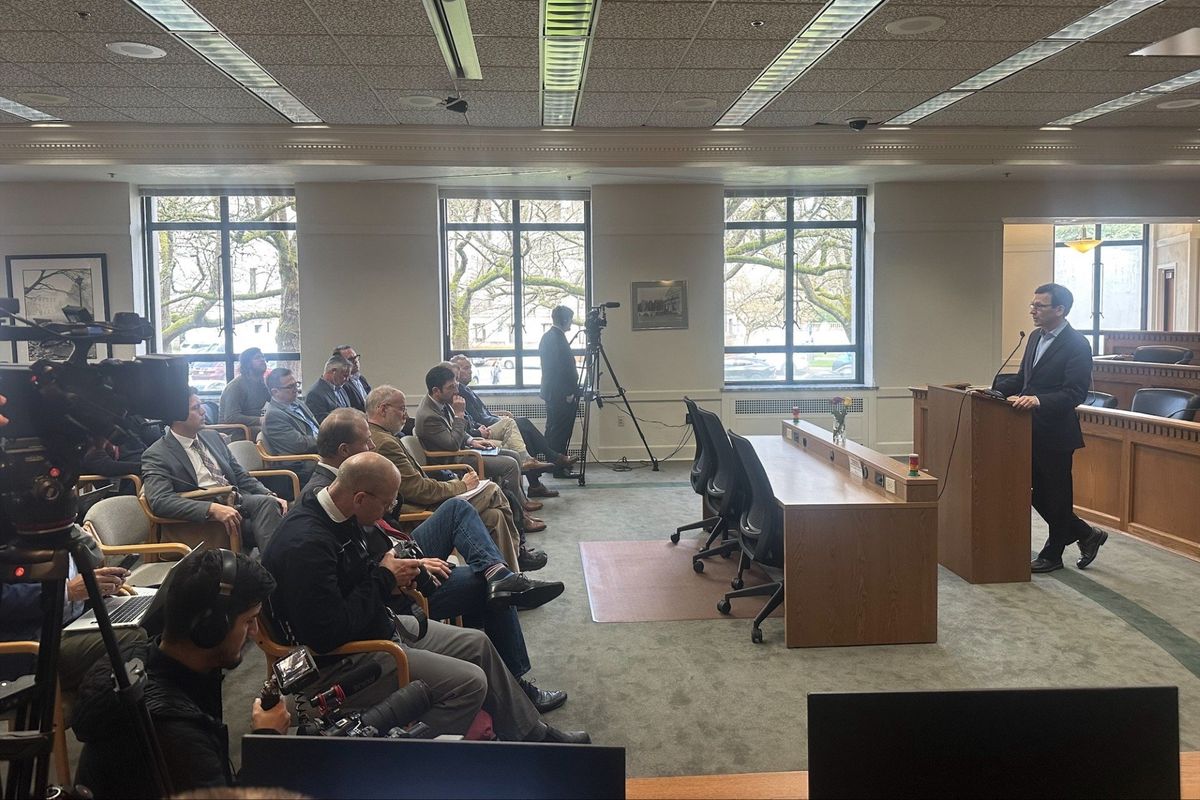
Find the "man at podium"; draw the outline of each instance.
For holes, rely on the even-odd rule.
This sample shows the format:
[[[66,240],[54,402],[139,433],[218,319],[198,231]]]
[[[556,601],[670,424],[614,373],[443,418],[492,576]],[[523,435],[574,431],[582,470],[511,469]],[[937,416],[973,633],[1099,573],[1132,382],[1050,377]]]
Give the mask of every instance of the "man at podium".
[[[1014,408],[1032,410],[1032,505],[1049,527],[1048,539],[1031,566],[1032,573],[1047,573],[1063,568],[1062,555],[1067,545],[1078,541],[1081,554],[1076,567],[1083,569],[1093,562],[1108,534],[1089,525],[1073,513],[1072,453],[1084,445],[1076,408],[1085,398],[1091,383],[1092,353],[1088,340],[1065,320],[1073,305],[1073,296],[1066,287],[1049,282],[1036,288],[1029,309],[1036,330],[1029,336],[1018,374],[997,378],[993,388],[1003,393]]]

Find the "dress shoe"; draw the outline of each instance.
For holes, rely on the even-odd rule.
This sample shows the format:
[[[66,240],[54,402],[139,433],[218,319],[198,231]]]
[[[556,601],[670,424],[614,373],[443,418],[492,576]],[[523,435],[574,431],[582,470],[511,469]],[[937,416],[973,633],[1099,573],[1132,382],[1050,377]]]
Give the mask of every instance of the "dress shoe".
[[[522,548],[519,553],[518,558],[518,566],[522,572],[527,572],[536,571],[544,567],[548,561],[548,556],[544,552],[531,548]]]
[[[525,533],[534,533],[541,532],[547,529],[547,524],[542,520],[538,518],[526,515],[524,520],[523,529]]]
[[[576,457],[565,454],[561,454],[554,459],[554,465],[560,468],[568,468],[577,461]]]
[[[1030,568],[1032,573],[1049,573],[1063,568],[1063,564],[1061,560],[1051,560],[1039,557],[1031,562]]]
[[[529,609],[538,607],[558,597],[564,590],[564,584],[558,581],[550,582],[533,580],[522,573],[513,573],[508,576],[488,582],[488,598],[489,602]]]
[[[547,487],[543,484],[539,483],[530,485],[526,493],[528,497],[535,498],[551,498],[560,496],[559,491]]]
[[[532,458],[521,463],[520,468],[521,472],[538,471],[540,472],[553,469],[555,465],[548,462],[543,462]]]
[[[526,512],[532,512],[541,510],[544,506],[544,504],[535,500],[531,500],[523,503],[523,507]]]
[[[536,686],[532,681],[522,678],[517,681],[539,713],[544,714],[561,707],[566,701],[568,697],[566,691],[544,690]]]
[[[1107,541],[1108,533],[1095,527],[1092,527],[1090,536],[1085,540],[1079,541],[1079,548],[1081,552],[1081,557],[1076,561],[1076,567],[1082,570],[1089,566],[1095,559],[1098,554],[1099,548]]]
[[[591,738],[585,731],[563,731],[542,723],[544,729],[540,731],[536,729],[526,741],[532,741],[550,743],[583,744],[591,744]]]
[[[561,467],[554,470],[552,474],[555,479],[571,479],[578,478],[576,474],[570,472],[569,467]]]

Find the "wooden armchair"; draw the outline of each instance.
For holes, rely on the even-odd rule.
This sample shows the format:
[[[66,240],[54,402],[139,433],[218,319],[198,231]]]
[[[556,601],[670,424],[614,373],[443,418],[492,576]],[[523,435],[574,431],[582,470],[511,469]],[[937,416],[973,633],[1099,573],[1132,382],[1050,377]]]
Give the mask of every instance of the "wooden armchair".
[[[236,441],[229,444],[230,451],[240,466],[251,476],[259,479],[274,476],[282,477],[289,481],[292,489],[292,494],[288,502],[297,501],[300,497],[302,488],[298,476],[294,471],[286,469],[271,469],[266,467],[260,446],[251,441]]]
[[[425,451],[416,435],[406,435],[401,438],[401,443],[424,472],[434,472],[439,470],[464,471],[469,468],[474,470],[482,480],[485,476],[484,463],[482,454],[477,450],[468,449],[453,451]],[[459,459],[459,463],[429,464],[429,458],[436,458]],[[474,465],[469,465],[464,461],[474,461]]]
[[[136,494],[140,494],[142,489],[142,480],[140,475],[130,473],[113,476],[104,476],[96,474],[81,474],[77,480],[77,489],[96,484],[111,483],[118,484],[122,481],[130,481],[134,487]]]
[[[244,441],[253,442],[253,436],[250,429],[247,425],[239,423],[206,423],[204,429],[217,431],[226,435],[233,441]],[[234,434],[240,434],[242,438],[238,439],[234,438]]]
[[[307,454],[292,454],[272,455],[266,449],[262,442],[260,433],[259,440],[255,443],[261,459],[264,465],[268,465],[274,463],[304,461],[318,462],[320,457],[316,453]]]
[[[53,723],[54,727],[52,752],[57,783],[62,786],[71,785],[71,771],[67,747],[61,687],[56,682]],[[0,655],[26,654],[36,657],[39,651],[39,643],[32,641],[13,641],[9,642],[0,642]]]
[[[398,686],[403,687],[410,682],[409,669],[406,654],[400,646],[391,640],[360,640],[347,643],[323,655],[348,655],[372,652],[382,652],[392,656],[396,664],[396,675]],[[282,639],[274,623],[266,613],[260,612],[257,618],[257,629],[256,642],[267,658],[267,674],[270,678],[273,663],[291,652],[294,647],[282,643]]]
[[[191,551],[186,544],[175,542],[152,542],[149,522],[138,498],[127,495],[104,498],[88,510],[82,524],[83,529],[95,538],[103,556],[122,556],[135,553],[150,556],[174,555],[181,558]],[[136,587],[160,586],[175,561],[158,561],[146,558],[135,567],[127,583]]]
[[[138,499],[144,513],[150,523],[150,543],[162,542],[166,528],[172,529],[173,537],[167,541],[177,541],[193,547],[202,543],[211,548],[226,546],[235,553],[243,551],[240,531],[229,535],[221,523],[214,521],[197,522],[160,517],[154,514],[144,493],[140,493]],[[221,486],[180,493],[181,498],[215,501],[229,496],[236,488],[231,486]]]

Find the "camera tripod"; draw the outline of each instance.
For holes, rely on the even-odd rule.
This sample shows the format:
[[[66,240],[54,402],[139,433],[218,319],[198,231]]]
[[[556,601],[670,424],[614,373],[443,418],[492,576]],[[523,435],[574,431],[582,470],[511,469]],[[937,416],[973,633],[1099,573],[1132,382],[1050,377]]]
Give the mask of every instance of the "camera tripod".
[[[586,467],[588,463],[591,404],[594,400],[598,410],[602,408],[605,400],[621,399],[651,462],[653,471],[659,471],[659,462],[651,451],[643,432],[626,396],[626,390],[621,384],[613,368],[601,341],[599,327],[594,330],[588,328],[587,333],[587,344],[584,359],[583,371],[578,394],[584,400],[584,411],[582,431],[582,451],[578,474],[578,482],[580,486],[586,485]],[[603,375],[601,368],[601,360],[613,382],[616,392],[612,394],[605,394],[601,391],[600,382]]]
[[[0,580],[7,582],[41,582],[43,618],[35,674],[20,677],[0,690],[0,710],[17,712],[11,730],[0,735],[0,761],[10,764],[4,794],[6,800],[47,797],[49,767],[53,746],[54,709],[57,699],[58,667],[69,560],[73,559],[84,582],[115,679],[115,689],[136,730],[144,761],[159,797],[168,797],[172,790],[163,756],[144,700],[145,674],[140,661],[123,662],[94,572],[95,560],[84,533],[74,524],[37,550],[11,545],[0,547]]]

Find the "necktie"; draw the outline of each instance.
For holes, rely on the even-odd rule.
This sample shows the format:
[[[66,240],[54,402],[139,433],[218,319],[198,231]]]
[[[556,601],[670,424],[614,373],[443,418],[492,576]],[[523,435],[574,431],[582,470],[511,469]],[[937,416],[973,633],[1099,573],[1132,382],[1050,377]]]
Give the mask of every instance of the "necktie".
[[[344,408],[350,406],[344,387],[338,387],[335,391],[335,398],[339,406]]]
[[[311,415],[301,404],[297,403],[292,406],[293,411],[308,424],[312,435],[317,435],[319,429]]]
[[[231,485],[220,469],[210,457],[204,447],[202,447],[198,439],[194,439],[191,446],[197,453],[203,465],[210,473],[218,485],[223,486]]]

